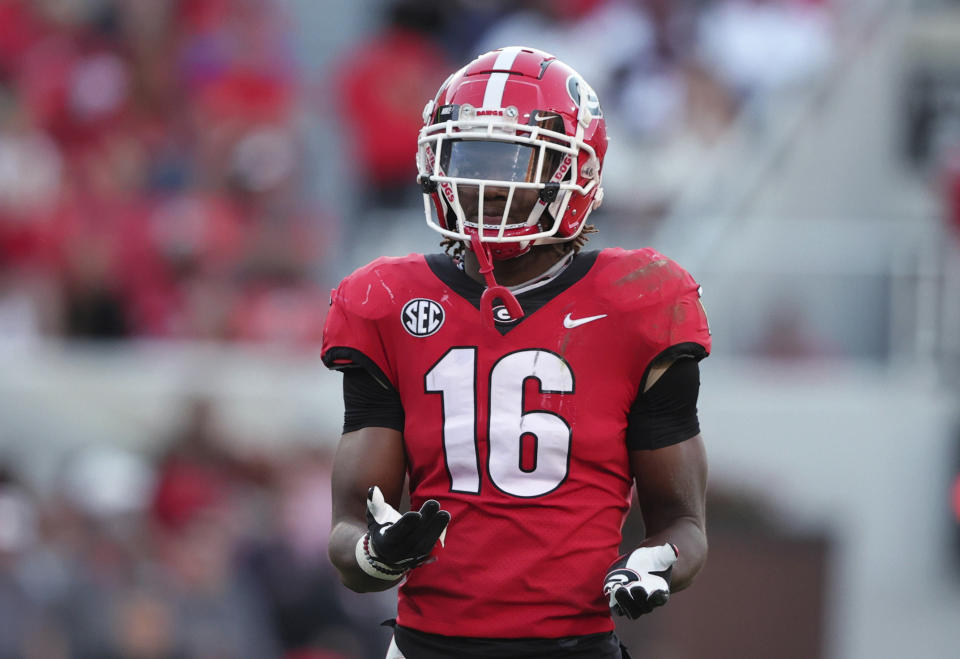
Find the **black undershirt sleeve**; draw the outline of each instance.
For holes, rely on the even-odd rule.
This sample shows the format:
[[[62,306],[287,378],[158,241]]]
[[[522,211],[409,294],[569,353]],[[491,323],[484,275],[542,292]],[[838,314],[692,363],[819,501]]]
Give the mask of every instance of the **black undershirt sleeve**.
[[[629,450],[653,450],[691,439],[700,432],[696,406],[699,392],[699,370],[697,358],[681,357],[671,365],[650,389],[638,395],[629,411],[626,439]]]
[[[367,427],[383,427],[403,431],[405,417],[399,393],[391,386],[385,386],[372,376],[364,367],[342,368],[343,379],[344,419],[343,432],[347,433]]]

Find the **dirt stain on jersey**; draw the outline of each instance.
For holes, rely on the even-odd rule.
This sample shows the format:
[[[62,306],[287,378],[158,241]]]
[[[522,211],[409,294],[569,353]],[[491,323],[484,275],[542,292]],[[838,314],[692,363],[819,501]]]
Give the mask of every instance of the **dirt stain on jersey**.
[[[688,311],[686,306],[681,299],[673,307],[671,311],[674,326],[681,326],[686,320]]]
[[[648,277],[670,263],[668,258],[661,258],[650,262],[630,272],[614,281],[614,286],[623,286],[640,279]]]

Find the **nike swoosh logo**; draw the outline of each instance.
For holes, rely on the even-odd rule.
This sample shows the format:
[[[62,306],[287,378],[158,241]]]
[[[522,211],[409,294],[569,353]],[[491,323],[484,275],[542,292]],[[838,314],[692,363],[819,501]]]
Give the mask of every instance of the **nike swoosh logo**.
[[[563,326],[568,329],[572,329],[590,322],[607,317],[607,314],[603,314],[581,318],[573,319],[569,313],[568,313],[563,321]]]

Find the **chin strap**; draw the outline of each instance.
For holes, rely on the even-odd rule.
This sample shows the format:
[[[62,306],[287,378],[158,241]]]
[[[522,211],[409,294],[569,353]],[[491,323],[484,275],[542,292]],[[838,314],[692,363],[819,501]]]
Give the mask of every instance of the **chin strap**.
[[[474,238],[469,242],[479,262],[479,271],[484,278],[487,287],[481,298],[481,310],[484,325],[493,328],[495,319],[493,309],[496,300],[500,300],[507,310],[512,319],[518,319],[524,316],[523,310],[517,299],[506,287],[498,285],[493,274],[494,267],[489,245],[480,242],[479,238]]]

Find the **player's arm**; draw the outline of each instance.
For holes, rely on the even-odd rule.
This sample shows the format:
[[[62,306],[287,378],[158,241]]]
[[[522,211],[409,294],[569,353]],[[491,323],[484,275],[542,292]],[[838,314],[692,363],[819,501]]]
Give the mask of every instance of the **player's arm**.
[[[345,411],[344,432],[335,455],[332,482],[333,504],[332,528],[328,550],[330,558],[345,585],[358,592],[385,590],[396,584],[405,573],[426,561],[449,521],[449,515],[433,500],[425,502],[419,511],[411,511],[402,515],[396,510],[401,497],[406,467],[402,430],[404,423],[403,409],[398,394],[383,378],[379,379],[359,367],[344,371],[344,397]]]
[[[675,592],[688,586],[705,563],[707,555],[707,542],[705,526],[705,500],[707,469],[706,455],[703,440],[699,434],[683,442],[651,451],[635,451],[631,453],[631,463],[637,485],[638,498],[647,534],[641,546],[652,547],[668,543],[677,548],[677,558],[671,569],[670,591]]]
[[[356,556],[356,548],[368,531],[366,512],[368,490],[375,485],[379,487],[386,502],[394,508],[398,507],[401,498],[405,472],[405,458],[402,433],[396,429],[381,427],[365,427],[342,435],[334,459],[332,479],[332,527],[328,550],[330,560],[338,571],[342,582],[350,589],[359,592],[381,591],[394,586],[397,581],[376,578],[362,570]]]
[[[696,415],[696,404],[699,388],[699,370],[695,359],[682,358],[675,361],[656,364],[648,375],[643,392],[634,405],[628,427],[631,469],[636,483],[638,499],[647,535],[641,546],[619,559],[607,575],[604,590],[610,597],[612,612],[634,618],[668,601],[669,594],[689,585],[706,560],[707,546],[705,527],[706,455]]]

